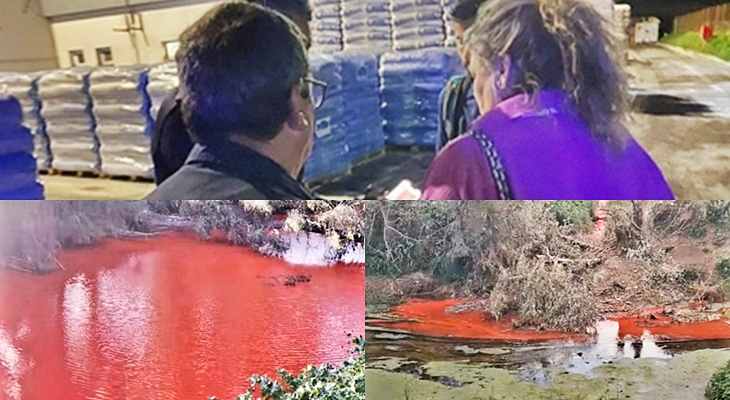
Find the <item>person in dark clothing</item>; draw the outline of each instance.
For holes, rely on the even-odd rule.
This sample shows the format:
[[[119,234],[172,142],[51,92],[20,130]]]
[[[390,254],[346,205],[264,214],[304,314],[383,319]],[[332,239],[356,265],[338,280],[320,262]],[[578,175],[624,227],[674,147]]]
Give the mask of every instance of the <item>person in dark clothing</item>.
[[[472,122],[479,116],[472,88],[472,78],[468,75],[452,77],[442,92],[440,97],[441,115],[436,145],[437,152],[449,142],[468,131]],[[463,38],[466,31],[474,24],[479,8],[487,0],[458,0],[451,12],[451,16],[453,20],[453,27],[457,42],[458,51],[464,65],[468,65],[467,53],[464,49]]]
[[[193,147],[194,143],[183,120],[180,106],[179,91],[176,87],[164,100],[157,115],[152,134],[151,149],[156,184],[159,185],[183,166]],[[311,32],[309,26],[312,10],[307,0],[250,0],[251,3],[256,3],[279,12],[292,20],[307,38],[307,48],[311,41]]]
[[[311,195],[296,178],[311,152],[314,135],[314,109],[322,104],[325,84],[310,77],[305,36],[291,21],[274,11],[246,1],[217,6],[183,33],[177,59],[180,77],[179,100],[184,123],[190,132],[195,144],[184,165],[160,185],[147,199],[156,200],[279,200],[312,199]]]

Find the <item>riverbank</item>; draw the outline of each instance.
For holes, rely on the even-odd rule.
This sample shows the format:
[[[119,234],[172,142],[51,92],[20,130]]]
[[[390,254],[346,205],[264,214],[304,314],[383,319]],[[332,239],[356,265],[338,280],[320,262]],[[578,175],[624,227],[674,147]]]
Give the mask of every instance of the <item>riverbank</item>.
[[[338,260],[351,249],[362,243],[363,210],[360,202],[303,201],[299,202],[257,201],[131,201],[109,202],[61,201],[57,202],[6,202],[0,206],[0,226],[4,227],[0,242],[0,267],[39,273],[50,273],[64,268],[54,255],[57,250],[89,245],[108,238],[153,238],[162,231],[195,232],[201,240],[222,239],[233,244],[248,247],[264,255],[280,256],[288,250],[291,242],[285,238],[288,234],[313,233],[325,235],[331,244],[331,260]]]

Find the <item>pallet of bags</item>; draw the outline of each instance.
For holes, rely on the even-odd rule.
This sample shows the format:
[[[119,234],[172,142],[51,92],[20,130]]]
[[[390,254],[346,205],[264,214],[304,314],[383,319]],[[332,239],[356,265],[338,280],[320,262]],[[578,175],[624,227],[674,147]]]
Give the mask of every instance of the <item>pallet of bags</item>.
[[[392,17],[390,9],[390,0],[342,0],[341,6],[343,39],[343,49],[350,50],[383,51],[391,50],[392,45]]]
[[[37,180],[37,162],[33,154],[34,150],[33,136],[29,128],[23,125],[23,108],[18,99],[13,96],[1,96],[0,101],[0,177],[0,200],[39,200],[44,198],[43,187]]]
[[[337,54],[342,68],[344,104],[346,118],[344,122],[348,148],[348,159],[353,162],[378,153],[384,150],[384,143],[383,122],[380,113],[380,103],[378,65],[379,54],[370,52],[355,52],[348,51]]]
[[[38,80],[41,74],[37,73],[26,74],[1,72],[0,75],[0,96],[14,96],[20,103],[23,110],[23,125],[30,129],[31,133],[34,135],[35,155],[38,160],[38,164],[39,168],[50,168],[50,164],[52,160],[48,138],[45,131],[45,126],[40,115],[41,103],[38,94]]]
[[[314,77],[327,83],[326,95],[325,100],[321,107],[315,110],[315,134],[312,152],[304,167],[304,180],[308,182],[318,181],[348,173],[350,169],[350,163],[348,157],[348,149],[345,128],[345,114],[344,95],[342,85],[342,68],[339,60],[331,55],[311,53],[310,58],[310,65]]]
[[[45,131],[50,143],[52,158],[51,167],[55,170],[81,172],[99,172],[101,167],[101,160],[99,150],[99,140],[95,133],[96,123],[93,114],[93,105],[89,91],[89,78],[91,71],[87,69],[54,70],[43,74],[38,83],[38,91],[42,105],[40,114],[45,124]]]
[[[444,47],[457,47],[457,41],[455,33],[453,27],[453,20],[451,15],[453,8],[456,4],[456,0],[441,0],[441,1],[445,31],[445,40]]]
[[[340,0],[314,0],[313,4],[314,10],[312,14],[312,20],[310,24],[312,39],[312,44],[311,51],[319,53],[328,53],[337,52],[342,50],[342,40],[341,11]]]
[[[96,133],[100,140],[101,170],[105,175],[151,178],[153,166],[150,151],[150,139],[149,108],[146,104],[145,93],[148,81],[147,68],[140,66],[134,67],[119,67],[98,69],[93,71],[90,78],[90,92],[92,97],[96,122]]]
[[[149,116],[148,122],[150,125],[149,129],[151,130],[162,103],[166,97],[176,89],[179,85],[179,79],[177,65],[174,63],[166,63],[153,66],[149,69],[147,87],[146,85],[144,104]]]
[[[399,51],[438,47],[442,47],[445,39],[443,12],[441,0],[391,0],[390,6],[392,18],[393,40],[393,49]]]
[[[440,115],[439,99],[440,93],[450,77],[464,71],[457,53],[454,49],[440,48],[387,53],[382,56],[380,64],[380,80],[381,113],[384,120],[384,127],[387,144],[398,146],[431,146],[435,145]]]

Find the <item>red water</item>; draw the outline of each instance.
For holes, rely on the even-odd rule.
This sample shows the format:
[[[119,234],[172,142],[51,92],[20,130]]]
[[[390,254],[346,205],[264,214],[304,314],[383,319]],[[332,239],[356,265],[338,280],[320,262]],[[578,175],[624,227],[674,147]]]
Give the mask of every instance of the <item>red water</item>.
[[[486,312],[471,312],[455,314],[446,312],[446,308],[465,300],[449,299],[447,300],[416,300],[391,308],[391,313],[414,321],[392,323],[385,321],[375,321],[372,325],[403,330],[433,336],[472,339],[502,340],[506,341],[589,340],[590,336],[558,332],[540,331],[524,329],[513,329],[512,324],[513,318],[508,316],[497,321]],[[662,307],[646,308],[640,315],[618,315],[610,319],[619,322],[619,337],[632,336],[639,339],[646,331],[660,340],[699,340],[730,339],[730,323],[724,318],[715,321],[683,324],[675,323],[668,317],[661,315]]]
[[[340,265],[320,268],[293,266],[279,259],[265,258],[245,248],[204,242],[178,233],[147,241],[107,241],[97,246],[64,252],[58,257],[67,270],[46,276],[38,276],[10,271],[0,272],[0,399],[100,399],[204,399],[215,394],[220,399],[233,399],[248,387],[248,377],[253,374],[274,374],[277,367],[297,371],[308,364],[339,363],[348,358],[351,339],[347,334],[364,335],[364,266]],[[311,282],[289,288],[271,278],[285,274],[312,274]]]
[[[418,320],[418,322],[406,322],[390,323],[383,321],[372,323],[376,326],[387,327],[409,331],[432,336],[513,341],[534,341],[564,339],[579,339],[585,337],[580,335],[572,335],[561,332],[553,332],[518,329],[512,327],[513,318],[508,316],[498,320],[483,312],[448,313],[446,309],[451,306],[465,301],[456,299],[449,299],[445,300],[413,300],[408,303],[391,308],[391,312],[401,317]]]

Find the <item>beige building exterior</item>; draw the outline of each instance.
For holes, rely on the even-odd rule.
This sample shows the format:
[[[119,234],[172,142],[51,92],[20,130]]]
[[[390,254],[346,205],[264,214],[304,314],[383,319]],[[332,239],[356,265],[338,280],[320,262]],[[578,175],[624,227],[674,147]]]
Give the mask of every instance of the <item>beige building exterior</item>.
[[[223,3],[219,1],[145,11],[133,14],[121,14],[53,23],[52,27],[59,67],[86,66],[93,67],[103,65],[121,66],[139,64],[155,64],[167,61],[174,55],[179,34],[217,4]],[[82,60],[77,54],[83,54]]]
[[[0,71],[11,71],[24,72],[57,68],[58,64],[52,35],[50,22],[45,17],[38,1],[0,0]]]

